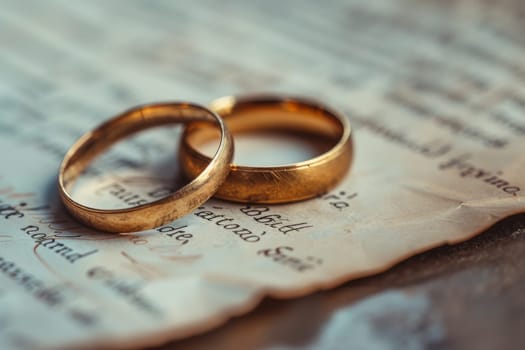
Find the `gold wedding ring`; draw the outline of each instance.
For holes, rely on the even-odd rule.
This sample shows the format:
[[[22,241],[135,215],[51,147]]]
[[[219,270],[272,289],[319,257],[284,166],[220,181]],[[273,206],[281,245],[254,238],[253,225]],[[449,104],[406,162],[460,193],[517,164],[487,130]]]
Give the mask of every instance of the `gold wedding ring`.
[[[307,137],[323,138],[330,141],[331,148],[322,154],[306,161],[282,166],[264,167],[243,166],[232,164],[230,174],[214,196],[218,198],[238,202],[265,203],[281,203],[298,201],[324,194],[341,180],[348,171],[352,161],[353,151],[350,125],[346,117],[316,102],[300,98],[290,98],[275,96],[247,96],[245,97],[223,97],[211,103],[210,108],[223,118],[233,134],[249,131],[282,131],[299,133]],[[180,151],[181,168],[190,179],[196,177],[212,160],[196,148],[217,135],[212,129],[197,122],[188,124],[183,135]]]
[[[60,196],[66,208],[75,218],[89,226],[108,232],[131,232],[153,228],[183,216],[200,205],[212,196],[228,175],[233,155],[233,143],[231,135],[224,123],[215,113],[202,106],[186,103],[162,103],[137,107],[124,112],[99,126],[79,139],[66,154],[60,167],[58,179],[58,188]],[[214,122],[219,127],[214,129],[220,130],[220,142],[213,159],[202,168],[203,171],[196,175],[192,181],[169,196],[153,202],[130,208],[111,210],[97,209],[82,205],[74,200],[68,192],[75,180],[93,159],[119,140],[144,129],[168,124],[193,122],[198,121],[204,122],[211,128],[210,122]]]

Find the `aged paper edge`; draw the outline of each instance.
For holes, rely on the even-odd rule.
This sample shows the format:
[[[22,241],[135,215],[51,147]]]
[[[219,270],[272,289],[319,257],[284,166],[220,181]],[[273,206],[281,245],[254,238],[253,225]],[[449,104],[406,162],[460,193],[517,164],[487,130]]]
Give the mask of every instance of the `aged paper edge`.
[[[343,275],[326,283],[316,283],[304,288],[283,290],[275,289],[263,289],[241,304],[227,309],[203,322],[187,326],[177,330],[164,329],[147,335],[135,335],[118,340],[107,339],[98,341],[87,341],[79,343],[70,343],[59,348],[66,349],[90,349],[95,348],[118,349],[133,349],[147,347],[156,347],[165,345],[171,342],[199,335],[223,325],[233,318],[247,313],[255,309],[265,298],[284,299],[298,298],[321,291],[335,288],[350,281],[382,273],[390,269],[404,260],[435,248],[464,242],[484,232],[496,224],[514,215],[525,213],[525,209],[510,213],[496,221],[490,223],[478,230],[458,240],[450,240],[428,245],[396,259],[392,260],[381,267],[369,269]]]

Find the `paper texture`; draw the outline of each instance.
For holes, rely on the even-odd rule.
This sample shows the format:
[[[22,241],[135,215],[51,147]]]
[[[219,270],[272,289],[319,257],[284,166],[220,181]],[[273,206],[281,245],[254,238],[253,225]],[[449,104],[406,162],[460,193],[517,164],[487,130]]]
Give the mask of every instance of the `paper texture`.
[[[0,348],[148,347],[211,329],[235,315],[250,311],[265,296],[292,298],[384,270],[407,257],[439,245],[466,240],[502,218],[525,209],[525,96],[524,29],[518,3],[506,2],[490,7],[483,2],[398,1],[258,2],[123,2],[22,1],[6,3],[0,9],[0,232]],[[80,136],[114,114],[135,105],[154,101],[185,100],[205,104],[223,94],[277,92],[314,97],[348,114],[354,130],[355,158],[351,173],[332,192],[315,199],[291,205],[269,206],[233,204],[212,199],[188,216],[154,230],[131,235],[107,235],[83,227],[69,217],[59,203],[55,184],[58,166],[66,150]],[[138,200],[153,200],[180,184],[174,154],[180,130],[164,130],[121,145],[94,165],[74,193],[83,201],[104,206],[127,206]],[[263,145],[251,144],[238,148],[240,158],[256,158]],[[239,235],[224,223],[247,230],[251,234]]]

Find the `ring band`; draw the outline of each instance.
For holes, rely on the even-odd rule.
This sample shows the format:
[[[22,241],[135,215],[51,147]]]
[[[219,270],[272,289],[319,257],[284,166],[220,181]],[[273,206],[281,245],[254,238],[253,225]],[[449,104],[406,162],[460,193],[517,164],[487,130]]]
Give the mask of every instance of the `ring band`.
[[[188,103],[162,103],[140,106],[126,111],[102,124],[92,131],[81,137],[70,149],[66,154],[60,167],[58,179],[58,188],[61,199],[68,211],[77,219],[87,225],[108,232],[131,232],[144,230],[156,227],[185,215],[200,205],[212,196],[228,174],[233,156],[233,140],[224,122],[215,113],[204,107]],[[141,130],[157,126],[176,123],[183,123],[197,121],[216,122],[219,127],[221,136],[219,146],[212,160],[192,181],[169,196],[153,202],[130,208],[111,210],[97,209],[85,206],[73,200],[68,191],[76,179],[92,160],[115,142]]]
[[[244,166],[232,164],[230,174],[214,195],[218,198],[238,202],[261,203],[282,203],[298,201],[324,194],[341,180],[349,169],[352,161],[353,150],[350,125],[347,118],[316,102],[300,98],[291,98],[275,96],[259,96],[233,97],[229,96],[218,99],[211,103],[210,109],[222,116],[233,134],[248,131],[287,131],[330,140],[331,148],[326,152],[309,160],[293,164],[270,167],[260,167]],[[191,123],[186,126],[182,139],[179,157],[183,171],[189,179],[198,175],[211,159],[197,150],[197,146],[216,136],[198,123]]]

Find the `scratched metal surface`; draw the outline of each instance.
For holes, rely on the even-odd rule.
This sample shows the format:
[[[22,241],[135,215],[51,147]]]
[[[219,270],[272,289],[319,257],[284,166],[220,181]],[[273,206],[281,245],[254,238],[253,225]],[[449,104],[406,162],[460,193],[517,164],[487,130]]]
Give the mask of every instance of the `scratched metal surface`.
[[[355,349],[525,349],[525,214],[509,218],[497,224],[472,240],[453,246],[444,246],[416,256],[379,275],[347,283],[335,289],[318,293],[300,299],[284,301],[267,300],[254,311],[244,316],[236,318],[214,331],[198,336],[166,345],[158,350],[185,349],[199,350],[212,349]]]

